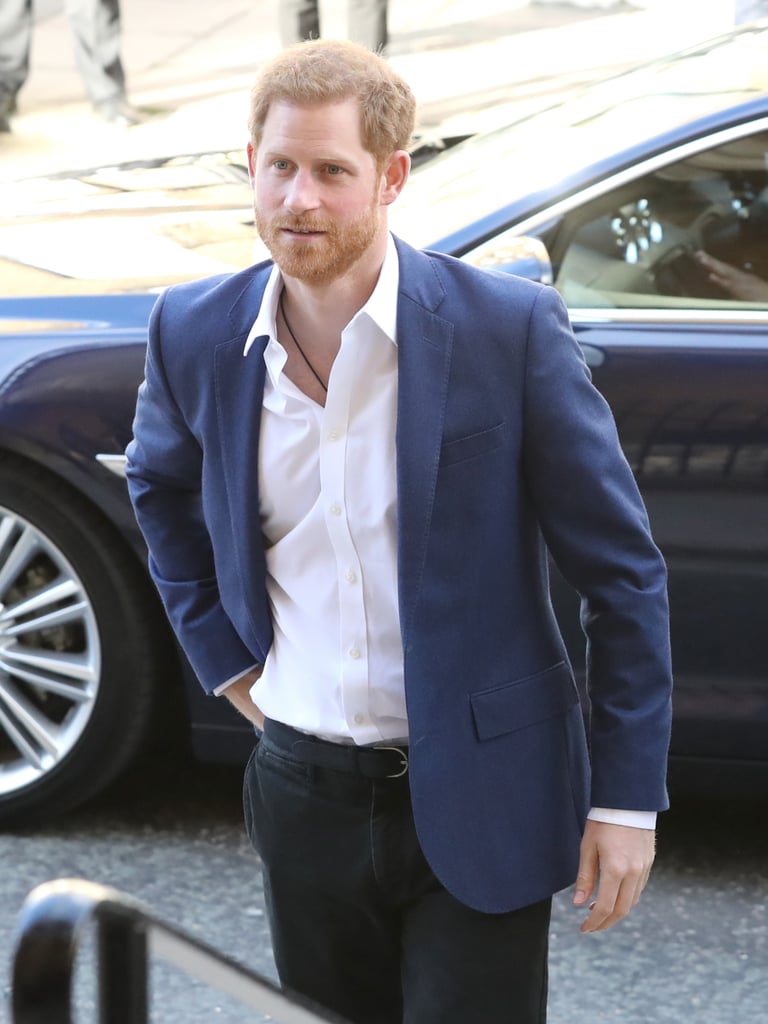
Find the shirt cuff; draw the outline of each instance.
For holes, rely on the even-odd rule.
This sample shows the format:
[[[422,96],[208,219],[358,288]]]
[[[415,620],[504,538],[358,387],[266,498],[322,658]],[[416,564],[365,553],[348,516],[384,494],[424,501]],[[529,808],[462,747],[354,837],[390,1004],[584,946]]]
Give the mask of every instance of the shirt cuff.
[[[587,817],[589,819],[605,823],[614,824],[643,829],[653,830],[656,828],[657,812],[653,811],[637,811],[620,809],[592,808]]]
[[[222,695],[229,687],[254,670],[259,667],[259,663],[255,663],[247,669],[241,672],[218,685],[213,691],[214,696]]]

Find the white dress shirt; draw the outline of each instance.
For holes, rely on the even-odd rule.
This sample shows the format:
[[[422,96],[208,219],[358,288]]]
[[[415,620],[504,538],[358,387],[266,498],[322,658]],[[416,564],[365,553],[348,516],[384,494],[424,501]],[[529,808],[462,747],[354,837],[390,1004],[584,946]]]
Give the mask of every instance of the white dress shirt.
[[[397,404],[397,352],[396,319],[399,272],[397,252],[391,237],[375,291],[342,332],[340,348],[329,377],[325,408],[306,396],[284,373],[288,354],[277,339],[276,312],[283,279],[275,265],[244,349],[247,358],[256,337],[269,336],[263,356],[266,366],[258,463],[261,523],[267,563],[267,585],[275,636],[261,675],[249,692],[265,716],[335,741],[370,745],[408,739],[398,602],[395,440]],[[655,813],[593,808],[590,818],[653,829]]]
[[[275,267],[266,289],[259,314],[245,345],[246,356],[255,336],[270,335],[264,355],[267,370],[261,418],[259,465],[260,516],[267,563],[267,584],[275,637],[261,676],[250,693],[264,715],[317,735],[363,745],[407,738],[402,649],[398,604],[395,445],[397,391],[396,311],[399,274],[397,254],[391,238],[374,293],[342,332],[340,349],[331,370],[325,408],[308,398],[283,372],[288,354],[276,338],[275,315],[283,280]]]

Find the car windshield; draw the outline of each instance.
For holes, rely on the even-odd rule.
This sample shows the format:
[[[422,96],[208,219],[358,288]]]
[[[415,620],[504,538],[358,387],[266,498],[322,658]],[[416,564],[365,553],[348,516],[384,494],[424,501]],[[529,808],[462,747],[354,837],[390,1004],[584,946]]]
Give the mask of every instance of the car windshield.
[[[765,94],[768,90],[768,22],[763,22],[722,39],[643,66],[591,87],[551,108],[527,116],[508,126],[473,138],[415,170],[403,194],[392,211],[392,228],[415,246],[427,246],[529,194],[544,190],[556,193],[558,183],[577,171],[648,138],[658,135],[688,121]]]

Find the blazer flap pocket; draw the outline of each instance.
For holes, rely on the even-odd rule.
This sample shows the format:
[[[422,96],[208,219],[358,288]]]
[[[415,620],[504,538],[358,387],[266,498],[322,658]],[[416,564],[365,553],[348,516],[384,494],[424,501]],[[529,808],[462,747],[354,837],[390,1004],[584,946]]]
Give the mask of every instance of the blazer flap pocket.
[[[503,440],[505,422],[504,421],[492,427],[469,435],[445,442],[442,447],[440,459],[440,465],[445,466],[469,459],[493,450],[499,447]]]
[[[538,673],[491,689],[475,692],[469,696],[478,739],[484,740],[515,731],[566,712],[578,702],[578,695],[568,664],[564,661]]]

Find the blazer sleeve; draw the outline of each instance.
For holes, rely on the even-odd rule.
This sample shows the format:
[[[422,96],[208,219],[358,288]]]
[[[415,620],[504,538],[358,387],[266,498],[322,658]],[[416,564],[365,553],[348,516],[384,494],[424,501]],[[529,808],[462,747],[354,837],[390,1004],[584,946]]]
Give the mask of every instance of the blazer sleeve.
[[[581,596],[581,622],[587,638],[587,684],[590,701],[590,749],[592,764],[592,806],[655,810],[667,806],[665,779],[671,717],[672,684],[665,563],[651,536],[647,515],[633,475],[621,449],[615,423],[605,400],[594,386],[569,323],[566,308],[555,289],[544,288],[535,299],[529,324],[524,397],[524,471],[548,548],[560,571]]]
[[[163,347],[187,340],[175,336],[172,325],[165,329],[165,308],[168,291],[157,302],[151,315],[144,380],[139,389],[131,442],[126,451],[129,495],[149,552],[149,569],[175,633],[203,687],[209,693],[222,683],[253,667],[254,655],[244,644],[223,607],[216,576],[212,543],[204,517],[201,490],[203,453],[176,400],[164,366]]]

